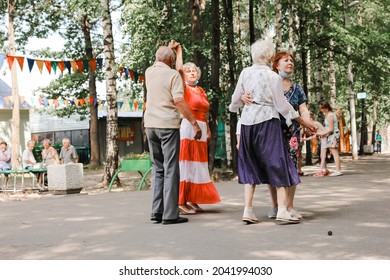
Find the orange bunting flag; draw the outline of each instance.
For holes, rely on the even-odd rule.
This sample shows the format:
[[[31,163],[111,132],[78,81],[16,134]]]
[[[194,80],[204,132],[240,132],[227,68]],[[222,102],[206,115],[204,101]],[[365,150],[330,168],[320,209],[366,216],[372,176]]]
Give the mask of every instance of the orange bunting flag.
[[[7,60],[7,61],[9,65],[9,67],[11,70],[14,62],[15,57],[13,56],[6,55],[8,56],[6,56]]]
[[[64,61],[58,61],[58,67],[61,71],[62,74],[65,68],[65,64]]]
[[[80,74],[81,73],[83,72],[83,61],[81,60],[77,60],[76,63]]]
[[[42,60],[36,60],[36,63],[39,69],[41,74],[42,74],[44,61]]]
[[[38,100],[39,104],[42,105],[43,103],[43,98],[39,97]]]
[[[144,81],[144,75],[139,75],[139,83],[141,83],[141,85]]]
[[[90,104],[94,104],[94,99],[95,98],[91,97],[89,99]]]
[[[78,100],[81,106],[83,107],[85,103],[84,99],[80,99]]]
[[[24,61],[24,57],[15,57],[17,60],[21,70],[23,70]]]
[[[69,101],[65,99],[64,102],[65,107],[67,107],[69,103]]]
[[[96,59],[91,59],[89,62],[91,70],[94,72],[95,72],[97,64]]]
[[[89,106],[90,102],[89,98],[84,98],[84,101],[87,106],[88,104]]]
[[[132,70],[130,70],[129,74],[130,72],[130,79],[133,80],[134,80],[134,71]]]
[[[5,101],[7,106],[9,105],[10,100],[10,96],[5,96],[3,97]]]
[[[71,66],[74,73],[78,72],[77,71],[77,65],[76,61],[70,61]]]
[[[120,67],[120,75],[121,77],[124,71],[124,67]]]
[[[51,74],[51,70],[52,64],[51,66],[51,61],[49,61],[45,60],[44,62],[47,69],[49,73],[50,74]]]

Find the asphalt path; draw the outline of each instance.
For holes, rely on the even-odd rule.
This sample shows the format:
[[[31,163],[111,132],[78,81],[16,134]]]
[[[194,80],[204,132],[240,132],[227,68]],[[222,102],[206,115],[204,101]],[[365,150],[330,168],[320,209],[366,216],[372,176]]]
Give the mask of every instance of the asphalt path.
[[[346,158],[342,160],[343,177],[323,177],[303,176],[296,195],[296,207],[304,216],[303,223],[291,225],[281,225],[267,218],[269,203],[269,196],[265,185],[257,187],[254,202],[254,210],[261,223],[253,225],[245,225],[241,220],[243,209],[243,187],[235,181],[226,181],[215,183],[223,201],[216,205],[204,205],[205,213],[187,216],[190,221],[184,224],[166,225],[154,224],[149,220],[152,194],[150,190],[138,191],[106,192],[72,195],[44,196],[40,199],[0,202],[0,260],[7,260],[390,260],[390,154],[365,156],[356,161]],[[313,175],[319,167],[304,167],[305,175]]]

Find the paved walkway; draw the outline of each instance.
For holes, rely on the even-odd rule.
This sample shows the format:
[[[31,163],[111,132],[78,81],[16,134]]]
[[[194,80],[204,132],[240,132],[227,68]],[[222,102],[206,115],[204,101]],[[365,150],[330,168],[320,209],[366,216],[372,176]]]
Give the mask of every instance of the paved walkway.
[[[263,222],[255,225],[244,225],[241,221],[243,206],[243,188],[235,181],[226,181],[215,184],[222,198],[221,204],[204,206],[206,213],[189,216],[190,223],[175,225],[152,224],[149,220],[151,200],[151,190],[56,196],[48,196],[33,200],[0,202],[0,259],[6,260],[35,259],[62,259],[89,260],[110,259],[114,260],[127,259],[208,260],[212,259],[227,260],[245,259],[284,260],[312,260],[345,259],[360,260],[377,259],[390,260],[390,154],[370,155],[355,161],[344,158],[342,162],[344,176],[317,178],[310,176],[302,176],[303,183],[298,186],[296,205],[304,216],[304,221],[297,225],[278,225],[267,217],[269,197],[265,186],[258,187],[255,198],[254,211]],[[305,173],[315,174],[319,167],[304,167]],[[333,235],[328,236],[328,231],[332,231]]]

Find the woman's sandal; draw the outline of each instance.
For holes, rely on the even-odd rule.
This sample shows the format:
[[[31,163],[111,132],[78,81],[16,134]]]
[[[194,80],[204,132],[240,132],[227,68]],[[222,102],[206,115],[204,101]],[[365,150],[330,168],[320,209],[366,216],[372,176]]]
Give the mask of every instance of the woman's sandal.
[[[188,206],[194,210],[196,212],[204,212],[204,210],[196,204],[191,202],[187,202],[187,206]]]

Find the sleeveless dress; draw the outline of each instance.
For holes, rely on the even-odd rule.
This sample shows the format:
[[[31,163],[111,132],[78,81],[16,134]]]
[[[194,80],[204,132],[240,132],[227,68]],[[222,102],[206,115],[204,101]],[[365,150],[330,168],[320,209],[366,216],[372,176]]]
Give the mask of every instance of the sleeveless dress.
[[[202,138],[198,140],[194,140],[194,132],[193,127],[187,119],[182,120],[180,131],[180,157],[179,161],[180,171],[180,179],[179,202],[180,205],[190,202],[198,204],[212,204],[220,202],[220,197],[210,177],[208,166],[208,152],[206,115],[210,106],[207,100],[207,96],[204,90],[197,86],[193,86],[185,85],[184,94],[184,98],[187,103],[189,108],[197,121],[202,131]]]

